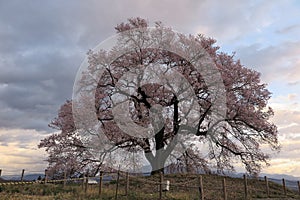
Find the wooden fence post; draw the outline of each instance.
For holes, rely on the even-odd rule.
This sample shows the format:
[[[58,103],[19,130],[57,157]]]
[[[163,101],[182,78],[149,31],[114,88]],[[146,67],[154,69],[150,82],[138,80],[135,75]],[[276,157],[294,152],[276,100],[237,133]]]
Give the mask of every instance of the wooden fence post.
[[[83,177],[82,182],[82,189],[84,189],[85,181],[85,173],[83,173],[83,175],[82,179]]]
[[[223,195],[224,200],[227,200],[227,196],[226,185],[226,181],[224,177],[223,179],[223,193],[224,197]]]
[[[21,179],[21,181],[22,183],[24,179],[24,175],[25,169],[22,170]]]
[[[125,193],[126,197],[128,195],[129,187],[129,174],[130,173],[126,172],[126,182]]]
[[[248,192],[247,179],[246,175],[244,173],[243,177],[244,181],[244,191],[245,197],[244,195],[245,199],[246,200],[248,199]]]
[[[117,173],[117,178],[116,187],[115,196],[115,200],[117,200],[118,196],[119,180],[120,172],[120,166],[119,169]]]
[[[159,199],[161,200],[162,198],[163,183],[163,174],[164,173],[160,172],[160,179],[159,192]]]
[[[87,193],[88,185],[89,174],[89,170],[87,170],[85,182],[85,195]]]
[[[88,184],[88,176],[86,176],[84,180],[84,190],[85,194],[87,194]]]
[[[283,191],[285,196],[287,195],[286,186],[284,177],[282,180]]]
[[[64,176],[63,187],[67,186],[66,185],[67,173],[66,167],[64,170]]]
[[[2,170],[2,169],[0,169],[0,176],[1,178]]]
[[[103,171],[100,171],[99,184],[99,196],[101,200],[102,189],[102,185],[103,175]]]
[[[48,170],[46,168],[45,170],[45,177],[44,184],[48,183],[47,182],[48,176],[48,172],[47,174]]]
[[[298,186],[299,194],[300,196],[300,182],[298,181],[297,180]]]
[[[269,184],[267,176],[264,176],[265,183],[266,185],[266,189],[267,197],[270,197],[269,186]]]
[[[199,198],[200,200],[204,200],[204,196],[203,183],[201,174],[198,178],[198,183],[199,181],[198,185],[199,184],[198,190],[199,188]]]

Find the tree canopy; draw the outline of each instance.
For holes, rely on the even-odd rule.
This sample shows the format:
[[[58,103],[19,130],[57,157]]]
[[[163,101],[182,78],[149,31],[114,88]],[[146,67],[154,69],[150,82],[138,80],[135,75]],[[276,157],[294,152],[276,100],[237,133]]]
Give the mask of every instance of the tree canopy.
[[[272,110],[267,104],[271,94],[268,90],[266,84],[261,82],[259,73],[242,65],[234,56],[220,51],[214,39],[199,35],[185,35],[178,33],[158,22],[151,28],[146,20],[139,18],[134,18],[116,26],[117,35],[115,45],[110,49],[103,48],[89,51],[87,56],[86,69],[80,71],[75,88],[75,95],[72,101],[67,101],[61,108],[57,117],[49,125],[61,131],[42,140],[38,147],[45,147],[49,155],[50,168],[59,168],[59,164],[69,160],[79,165],[75,170],[80,170],[89,165],[98,167],[102,165],[113,167],[120,164],[129,168],[150,164],[154,173],[161,171],[164,167],[183,168],[187,171],[194,171],[214,169],[221,171],[234,169],[234,162],[241,162],[249,173],[253,174],[258,173],[263,165],[268,163],[269,155],[262,150],[266,144],[273,150],[279,150],[277,127],[269,119],[274,114]],[[91,122],[93,115],[97,123]]]

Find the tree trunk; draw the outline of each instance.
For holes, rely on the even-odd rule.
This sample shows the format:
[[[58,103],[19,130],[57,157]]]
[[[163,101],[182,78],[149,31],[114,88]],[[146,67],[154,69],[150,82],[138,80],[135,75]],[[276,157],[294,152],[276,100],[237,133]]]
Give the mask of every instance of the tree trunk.
[[[153,162],[150,162],[152,168],[151,175],[157,174],[161,172],[164,173],[164,165],[166,161],[167,160],[163,158],[162,159],[160,155],[156,155],[152,161]]]
[[[154,175],[162,173],[160,172],[164,173],[164,168],[160,168],[162,169],[152,170],[151,172],[151,176]]]

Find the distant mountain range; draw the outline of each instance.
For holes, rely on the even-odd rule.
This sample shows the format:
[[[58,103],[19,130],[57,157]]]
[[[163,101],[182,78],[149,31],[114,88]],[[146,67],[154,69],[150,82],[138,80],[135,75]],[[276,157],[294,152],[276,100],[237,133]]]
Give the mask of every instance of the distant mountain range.
[[[296,181],[300,181],[300,177],[290,176],[292,175],[280,174],[269,174],[261,173],[260,176],[262,177],[267,176],[268,178],[277,179],[282,179],[284,178],[286,180]]]
[[[280,174],[270,174],[262,173],[259,175],[259,179],[264,180],[264,176],[265,176],[269,179],[268,180],[278,184],[282,185],[282,179],[285,179],[285,183],[287,188],[295,190],[299,191],[298,190],[298,185],[297,181],[300,181],[300,177],[290,176],[292,175]],[[245,173],[228,173],[227,176],[238,178],[242,178],[244,174]]]
[[[43,177],[44,179],[44,174],[27,174],[29,175],[24,175],[24,178],[22,178],[26,181],[32,181],[37,180],[40,175],[42,179]],[[3,175],[5,176],[1,176],[0,178],[4,180],[17,181],[21,180],[21,179],[20,175],[8,175],[10,176]]]
[[[262,174],[262,176],[266,176],[268,177],[270,181],[280,184],[282,184],[282,180],[283,178],[285,179],[285,183],[287,187],[291,189],[299,191],[298,190],[298,185],[297,181],[300,181],[300,177],[295,177],[290,175],[280,174]]]
[[[7,182],[7,180],[5,180],[0,177],[0,183]]]
[[[264,178],[264,176],[268,177],[268,179],[275,179],[282,180],[284,178],[285,180],[296,181],[300,181],[300,177],[296,177],[291,175],[281,174],[270,174],[263,173],[259,174],[259,177]],[[231,177],[242,178],[244,174],[245,173],[227,173],[229,174],[225,174]]]

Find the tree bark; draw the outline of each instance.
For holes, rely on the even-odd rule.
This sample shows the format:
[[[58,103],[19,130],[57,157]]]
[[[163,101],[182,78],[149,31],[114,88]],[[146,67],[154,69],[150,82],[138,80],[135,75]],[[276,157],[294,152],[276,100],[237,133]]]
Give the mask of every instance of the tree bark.
[[[153,170],[151,171],[151,175],[156,175],[157,174],[164,173],[164,168],[160,168],[162,169]]]

